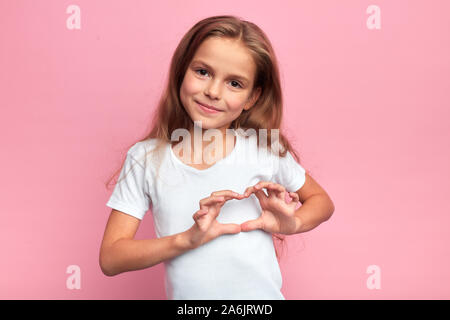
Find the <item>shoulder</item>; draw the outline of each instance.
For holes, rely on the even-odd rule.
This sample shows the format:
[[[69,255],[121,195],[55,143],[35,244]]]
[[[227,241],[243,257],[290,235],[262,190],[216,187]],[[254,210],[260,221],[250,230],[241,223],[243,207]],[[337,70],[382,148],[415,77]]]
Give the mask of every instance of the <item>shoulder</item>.
[[[165,145],[163,142],[161,145],[161,140],[154,138],[150,138],[136,143],[132,146],[131,146],[127,152],[127,156],[128,155],[144,167],[146,167],[149,158],[151,157],[150,154],[158,148],[156,147]]]

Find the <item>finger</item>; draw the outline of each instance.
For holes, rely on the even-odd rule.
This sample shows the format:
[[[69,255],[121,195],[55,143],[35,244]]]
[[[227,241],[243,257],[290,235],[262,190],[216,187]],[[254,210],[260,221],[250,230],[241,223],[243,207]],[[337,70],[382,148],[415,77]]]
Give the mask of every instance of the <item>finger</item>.
[[[267,190],[267,194],[270,196],[273,195],[273,192],[268,191],[272,188],[273,183],[269,181],[262,181],[258,183],[253,187],[255,192],[259,190],[263,190],[265,188]]]
[[[273,191],[274,190],[267,190],[268,196],[271,197],[278,197],[278,193]]]
[[[244,196],[247,197],[251,195],[251,194],[256,192],[257,191],[259,190],[255,187],[257,185],[249,187],[248,187],[244,193]]]
[[[241,232],[241,226],[238,224],[223,224],[219,223],[218,227],[219,231],[218,229],[220,235],[225,234],[235,234]]]
[[[210,205],[213,205],[225,201],[225,198],[222,196],[210,196],[210,197],[200,200],[199,205],[201,210],[202,209],[203,209]]]
[[[231,190],[224,190],[220,191],[216,191],[212,193],[211,192],[211,196],[224,196],[227,200],[236,199],[240,199],[244,196],[238,193]]]
[[[261,181],[259,182],[253,186],[247,188],[244,193],[244,196],[247,197],[251,194],[255,192],[257,190],[256,186],[259,186],[265,183],[271,183],[267,181]]]
[[[252,192],[253,188],[254,187],[250,187],[246,188],[246,189],[243,194],[244,194],[245,197],[248,197],[253,191]]]
[[[259,182],[254,186],[256,190],[259,190],[263,188],[266,188],[272,184],[274,184],[270,181],[261,181]]]
[[[269,187],[277,191],[280,195],[284,193],[285,191],[286,193],[286,191],[285,187],[279,184],[273,183],[269,186]]]
[[[259,219],[251,220],[247,221],[241,224],[241,231],[246,232],[258,229],[263,229],[263,222],[261,218],[257,218]]]
[[[295,192],[289,192],[289,195],[292,197],[292,201],[299,202],[299,195]]]
[[[261,203],[265,203],[263,202],[267,200],[265,199],[268,199],[268,197],[265,193],[264,191],[260,190],[254,193],[256,197],[257,197],[260,202]]]
[[[278,192],[272,185],[268,185],[266,188],[267,193],[269,197],[273,197],[273,196],[277,197],[278,196]]]
[[[203,216],[207,214],[209,210],[206,207],[205,209],[201,209],[197,211],[197,212],[192,215],[194,216],[192,216],[194,220],[198,219]]]
[[[282,185],[275,183],[271,183],[266,186],[267,191],[268,189],[268,194],[270,189],[270,194],[268,195],[274,194],[281,199],[285,200],[285,195],[286,189]]]
[[[267,192],[267,195],[270,197],[274,196],[275,197],[280,197],[280,192],[276,189],[274,188],[270,185],[267,186],[260,189],[258,189],[262,192]]]
[[[200,213],[195,213],[192,217],[194,221],[196,221],[203,217],[203,216],[207,215],[208,212],[207,211],[205,212],[200,211]]]

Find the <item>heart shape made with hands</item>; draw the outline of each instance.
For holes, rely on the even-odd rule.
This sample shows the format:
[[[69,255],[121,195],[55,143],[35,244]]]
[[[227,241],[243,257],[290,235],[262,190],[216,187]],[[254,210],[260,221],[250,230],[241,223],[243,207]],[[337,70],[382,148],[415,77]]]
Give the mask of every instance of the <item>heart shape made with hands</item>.
[[[255,185],[247,188],[243,194],[236,193],[236,199],[241,200],[250,197],[253,193],[258,198],[260,206],[262,210],[261,215],[256,219],[247,221],[241,224],[241,231],[247,232],[258,229],[271,233],[286,234],[286,235],[293,234],[301,227],[301,220],[295,214],[295,212],[299,203],[299,195],[295,192],[287,192],[285,188],[282,185],[268,181],[260,181]],[[286,202],[286,193],[292,201]],[[263,189],[267,189],[267,195],[263,190]]]

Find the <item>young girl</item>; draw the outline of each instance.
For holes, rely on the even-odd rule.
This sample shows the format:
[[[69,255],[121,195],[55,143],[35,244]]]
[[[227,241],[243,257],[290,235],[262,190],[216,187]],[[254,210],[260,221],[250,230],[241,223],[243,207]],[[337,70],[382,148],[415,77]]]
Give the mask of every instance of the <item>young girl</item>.
[[[277,64],[273,48],[263,31],[253,23],[231,16],[215,16],[203,20],[194,25],[182,39],[175,51],[171,62],[168,83],[153,119],[153,126],[149,135],[129,148],[117,183],[107,205],[112,209],[101,246],[99,263],[104,274],[110,276],[129,271],[147,268],[163,262],[166,270],[165,282],[167,297],[171,299],[285,299],[281,292],[282,279],[272,237],[309,231],[331,217],[335,207],[324,189],[308,175],[298,161],[298,156],[282,133],[278,133],[282,118],[282,95]],[[157,239],[141,240],[133,239],[141,221],[148,209],[152,210]],[[278,156],[272,149],[275,136],[282,151]],[[178,134],[180,130],[185,134],[181,144]],[[260,132],[266,133],[266,143],[261,140]],[[211,129],[214,133],[214,139],[206,137]],[[213,161],[206,161],[207,155],[214,155]]]

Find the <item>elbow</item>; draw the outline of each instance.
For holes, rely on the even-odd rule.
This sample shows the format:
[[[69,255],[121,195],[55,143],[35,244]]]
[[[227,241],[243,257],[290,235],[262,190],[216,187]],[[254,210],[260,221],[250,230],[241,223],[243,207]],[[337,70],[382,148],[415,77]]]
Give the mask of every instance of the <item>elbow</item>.
[[[101,267],[102,273],[106,276],[111,277],[115,275],[117,274],[113,272],[112,273],[111,269],[110,269],[106,266],[104,264],[100,264],[100,269]]]
[[[329,203],[329,209],[328,213],[329,212],[325,219],[325,221],[329,220],[333,214],[335,210],[335,208],[334,204],[331,200],[330,198]]]
[[[327,220],[330,219],[333,214],[335,210],[335,207],[332,201],[331,203],[331,208],[329,216]]]
[[[111,268],[100,259],[99,263],[100,267],[101,270],[104,275],[110,277],[114,276],[115,274],[116,273],[112,272]]]
[[[99,265],[102,272],[105,276],[111,277],[117,275],[119,272],[114,271],[113,265],[109,260],[104,252],[101,252],[99,258]]]

